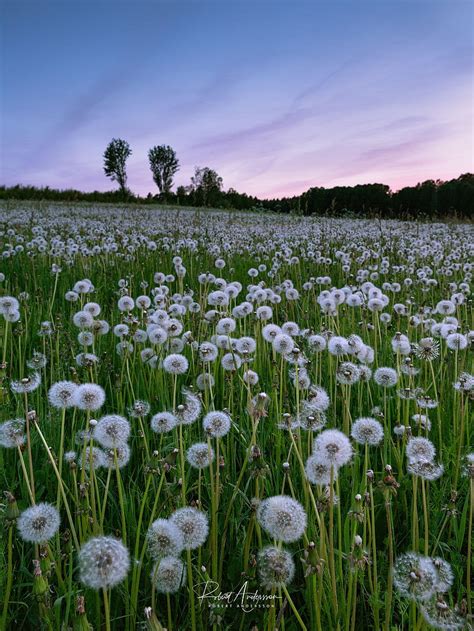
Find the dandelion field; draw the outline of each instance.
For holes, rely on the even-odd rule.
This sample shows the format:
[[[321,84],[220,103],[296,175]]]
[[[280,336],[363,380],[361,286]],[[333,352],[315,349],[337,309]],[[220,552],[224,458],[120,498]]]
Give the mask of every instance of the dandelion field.
[[[0,629],[133,629],[274,631],[472,629],[472,547],[474,488],[472,413],[474,398],[474,339],[471,289],[474,266],[473,225],[319,218],[190,210],[53,205],[43,206],[0,206],[0,405],[1,546],[0,581]]]

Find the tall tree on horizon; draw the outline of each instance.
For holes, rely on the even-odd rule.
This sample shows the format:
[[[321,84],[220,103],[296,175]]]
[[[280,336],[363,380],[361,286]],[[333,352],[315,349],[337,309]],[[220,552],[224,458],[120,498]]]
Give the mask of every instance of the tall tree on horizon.
[[[195,167],[195,171],[194,176],[191,177],[191,184],[195,200],[198,205],[209,206],[217,206],[221,197],[221,193],[223,184],[223,178],[214,170],[208,167]]]
[[[124,198],[127,196],[128,190],[126,184],[127,180],[126,167],[126,162],[132,151],[128,142],[122,139],[116,139],[114,138],[108,145],[104,153],[104,174],[113,181],[117,181]]]
[[[162,195],[168,194],[173,186],[173,177],[179,169],[179,161],[177,158],[176,153],[170,145],[158,145],[151,148],[148,153],[149,162],[154,181]]]

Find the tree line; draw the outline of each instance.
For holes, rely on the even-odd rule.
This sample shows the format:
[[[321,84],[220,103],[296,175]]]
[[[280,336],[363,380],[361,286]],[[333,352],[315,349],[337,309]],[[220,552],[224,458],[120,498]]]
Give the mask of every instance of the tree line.
[[[37,199],[74,202],[78,201],[115,203],[121,201],[132,203],[154,203],[158,202],[176,205],[246,210],[262,210],[306,216],[315,215],[340,216],[374,216],[407,218],[420,217],[430,218],[445,217],[474,218],[474,174],[467,173],[448,181],[430,180],[393,192],[388,185],[378,183],[327,188],[314,186],[300,195],[275,199],[262,199],[239,192],[232,188],[223,191],[223,180],[213,168],[197,166],[188,186],[179,186],[173,192],[174,178],[181,167],[175,151],[170,145],[157,145],[148,150],[148,160],[151,173],[158,190],[157,194],[149,193],[145,198],[133,194],[127,186],[127,160],[133,153],[128,141],[115,137],[107,146],[103,155],[105,175],[118,185],[118,190],[107,192],[97,191],[86,193],[72,189],[62,190],[29,186],[0,187],[0,199]]]

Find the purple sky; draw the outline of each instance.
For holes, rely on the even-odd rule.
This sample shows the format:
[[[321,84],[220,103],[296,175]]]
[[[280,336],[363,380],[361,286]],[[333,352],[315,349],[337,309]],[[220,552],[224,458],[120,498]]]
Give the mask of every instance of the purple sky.
[[[473,170],[473,66],[472,3],[455,0],[312,1],[249,0],[222,2],[169,0],[80,2],[75,0],[26,2],[7,0],[2,5],[1,183],[48,185],[52,187],[107,190],[115,187],[102,173],[102,153],[111,137],[127,138],[133,149],[128,168],[130,189],[138,193],[156,192],[147,163],[147,148],[156,144],[171,144],[176,150],[182,166],[175,183],[188,184],[195,166],[211,166],[223,177],[225,186],[265,198],[299,193],[312,186],[354,185],[358,183],[383,182],[395,189],[431,178],[448,179]]]

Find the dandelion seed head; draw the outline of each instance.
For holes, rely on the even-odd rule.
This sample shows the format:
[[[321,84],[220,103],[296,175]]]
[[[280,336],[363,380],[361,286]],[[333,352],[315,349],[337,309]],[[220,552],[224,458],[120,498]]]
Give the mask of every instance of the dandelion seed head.
[[[186,507],[177,510],[171,515],[170,519],[180,530],[183,536],[184,548],[188,550],[197,548],[203,544],[207,538],[209,530],[209,524],[207,515],[201,511],[192,507]]]
[[[409,552],[399,556],[396,560],[393,570],[393,582],[398,592],[403,596],[416,601],[426,601],[436,592],[437,576],[436,569],[431,559],[414,552]]]
[[[382,442],[384,435],[383,427],[379,421],[371,417],[363,417],[358,419],[352,424],[351,433],[352,437],[357,443],[372,446],[377,446]]]
[[[352,446],[348,437],[342,432],[336,429],[323,430],[320,435],[315,438],[313,447],[314,453],[318,454],[318,456],[321,462],[333,467],[338,468],[346,464],[351,460],[353,453]]]
[[[230,431],[231,425],[231,418],[227,413],[220,411],[211,411],[203,418],[203,427],[205,432],[210,436],[214,438],[220,438],[226,435]]]
[[[265,589],[269,590],[285,586],[291,583],[295,573],[295,566],[291,555],[287,550],[271,546],[269,546],[262,549],[258,555],[258,572],[260,583]]]
[[[178,556],[184,548],[183,536],[181,530],[173,523],[166,519],[159,518],[153,522],[147,532],[146,536],[148,552],[153,559],[159,559],[168,556]]]
[[[299,502],[288,496],[282,495],[277,495],[263,500],[260,504],[257,511],[257,518],[262,528],[268,532],[271,536],[277,540],[289,543],[298,540],[303,535],[307,522],[307,518],[306,513],[303,507]]]
[[[78,554],[79,560],[80,581],[85,585],[93,589],[110,588],[122,582],[126,577],[129,570],[130,562],[129,551],[120,540],[107,536],[99,536],[88,540],[81,548]]]
[[[110,448],[119,447],[126,443],[130,435],[130,425],[126,418],[113,414],[104,416],[98,421],[93,430],[93,438],[103,447]]]
[[[105,401],[105,392],[101,386],[91,383],[78,385],[73,394],[73,405],[82,410],[91,411],[95,411],[101,408]]]
[[[189,447],[186,453],[186,458],[189,464],[193,467],[198,469],[202,469],[208,467],[213,462],[215,458],[215,454],[213,448],[206,443],[195,443]]]
[[[18,519],[17,524],[18,530],[21,537],[24,541],[41,544],[47,542],[56,534],[59,529],[60,523],[60,516],[58,511],[55,507],[48,503],[39,503],[28,508],[21,513]]]
[[[151,574],[151,579],[158,593],[164,593],[168,594],[177,592],[185,583],[185,564],[179,559],[172,555],[161,558],[155,565]]]

